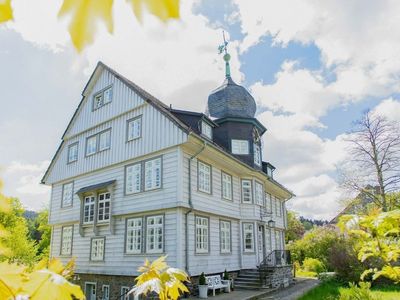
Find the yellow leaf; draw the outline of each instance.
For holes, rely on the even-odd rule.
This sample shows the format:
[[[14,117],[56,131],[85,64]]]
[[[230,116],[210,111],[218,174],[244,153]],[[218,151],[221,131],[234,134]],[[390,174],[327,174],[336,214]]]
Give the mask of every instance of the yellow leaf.
[[[150,13],[156,16],[161,20],[165,22],[169,19],[175,19],[179,18],[179,0],[127,0],[131,3],[133,11],[137,18],[141,21],[142,19],[142,13],[143,7],[146,7]]]
[[[11,0],[0,0],[0,23],[8,21],[13,19],[13,13],[11,5]]]
[[[69,27],[69,32],[73,43],[79,52],[87,45],[92,43],[93,41],[96,29],[96,22],[100,20],[104,22],[109,32],[112,33],[113,29],[112,8],[113,0],[64,0],[63,4],[59,12],[60,17],[71,14],[72,16]]]
[[[5,262],[0,263],[0,299],[6,299],[15,298],[16,295],[21,293],[21,289],[22,283],[26,279],[24,275],[24,268],[15,264],[9,264]]]

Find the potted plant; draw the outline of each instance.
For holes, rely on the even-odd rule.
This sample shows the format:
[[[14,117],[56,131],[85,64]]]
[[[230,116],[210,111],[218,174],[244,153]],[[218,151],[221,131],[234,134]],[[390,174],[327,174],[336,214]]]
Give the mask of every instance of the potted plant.
[[[229,293],[231,290],[231,282],[229,276],[229,274],[225,268],[225,270],[223,274],[223,280],[228,281],[229,286],[224,288],[225,290],[225,292]]]
[[[208,286],[206,282],[206,278],[204,272],[202,272],[199,278],[199,286],[198,284],[199,290],[199,298],[205,299],[209,296],[207,296],[208,292]]]

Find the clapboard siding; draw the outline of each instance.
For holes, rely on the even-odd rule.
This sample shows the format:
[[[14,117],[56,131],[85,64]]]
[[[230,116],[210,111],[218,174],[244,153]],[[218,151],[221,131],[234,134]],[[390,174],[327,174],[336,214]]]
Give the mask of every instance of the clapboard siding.
[[[108,120],[120,114],[135,108],[144,103],[145,101],[131,89],[107,70],[103,70],[98,77],[96,82],[85,98],[77,115],[71,124],[64,138],[67,139],[80,133],[90,128]],[[113,94],[111,102],[96,110],[93,110],[93,96],[98,92],[109,86],[112,86]]]
[[[137,268],[144,263],[145,257],[152,260],[163,254],[150,254],[146,253],[138,255],[130,255],[124,254],[125,236],[125,220],[127,217],[152,215],[157,214],[164,214],[165,230],[164,241],[165,253],[168,253],[167,262],[172,266],[176,266],[176,217],[176,209],[165,211],[154,211],[143,214],[133,214],[125,217],[121,217],[116,220],[115,226],[115,234],[111,236],[105,228],[99,230],[98,237],[105,237],[105,254],[104,261],[98,262],[90,261],[90,244],[91,240],[94,236],[92,231],[86,230],[84,237],[79,236],[78,224],[74,224],[73,243],[72,255],[67,257],[60,256],[61,234],[61,230],[62,226],[58,225],[53,227],[54,236],[51,247],[51,253],[52,257],[59,257],[65,263],[73,257],[76,257],[76,273],[86,273],[116,275],[138,275]]]
[[[64,144],[48,176],[47,183],[53,183],[82,174],[90,172],[124,161],[138,157],[185,142],[187,138],[187,134],[183,132],[180,128],[152,106],[146,103],[127,113],[104,123],[64,142]],[[93,155],[86,157],[85,153],[86,141],[87,138],[111,127],[111,148]],[[142,115],[142,137],[127,143],[126,139],[127,121],[135,117]],[[73,163],[67,164],[68,146],[79,141],[78,152],[78,160]]]
[[[201,272],[205,272],[206,274],[222,272],[226,269],[229,271],[240,269],[240,244],[239,221],[235,219],[231,219],[223,216],[210,215],[197,211],[190,215],[189,220],[189,245],[188,249],[189,253],[189,271],[192,276],[196,276],[201,274]],[[210,239],[209,244],[209,253],[205,254],[196,254],[195,249],[195,217],[196,215],[210,218],[209,219],[209,227],[210,231],[209,235]],[[229,254],[220,254],[220,230],[219,224],[220,220],[231,221],[231,232],[232,252]]]
[[[50,223],[55,224],[78,221],[80,216],[80,199],[75,193],[81,188],[112,180],[116,180],[116,184],[114,190],[114,196],[112,200],[112,215],[124,214],[137,211],[143,211],[176,206],[177,198],[177,179],[176,179],[178,160],[178,148],[176,147],[158,153],[154,153],[94,172],[76,177],[72,179],[74,183],[74,194],[72,207],[68,208],[61,208],[62,194],[62,188],[63,184],[71,181],[70,179],[53,185],[50,212]],[[125,166],[132,163],[146,159],[162,155],[162,188],[156,190],[129,195],[124,195],[124,182]]]

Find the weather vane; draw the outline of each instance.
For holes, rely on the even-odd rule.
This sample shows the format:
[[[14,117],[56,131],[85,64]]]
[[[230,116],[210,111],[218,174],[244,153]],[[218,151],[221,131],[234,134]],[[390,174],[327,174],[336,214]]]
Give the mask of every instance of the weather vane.
[[[227,47],[228,43],[226,40],[225,36],[225,32],[223,30],[223,36],[224,44],[219,46],[218,48],[219,52],[219,54],[225,53],[223,57],[223,58],[225,62],[226,70],[226,78],[229,78],[230,76],[230,68],[229,61],[231,57],[229,53],[227,51]]]

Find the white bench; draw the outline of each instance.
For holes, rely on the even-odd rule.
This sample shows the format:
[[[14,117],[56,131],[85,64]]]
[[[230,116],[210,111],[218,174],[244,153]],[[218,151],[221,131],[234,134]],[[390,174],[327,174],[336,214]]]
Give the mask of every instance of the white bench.
[[[213,296],[215,296],[215,290],[218,289],[224,288],[228,288],[228,291],[230,291],[230,281],[228,280],[222,280],[220,275],[215,275],[213,276],[206,276],[206,280],[208,287],[209,291],[211,288],[213,291]]]

